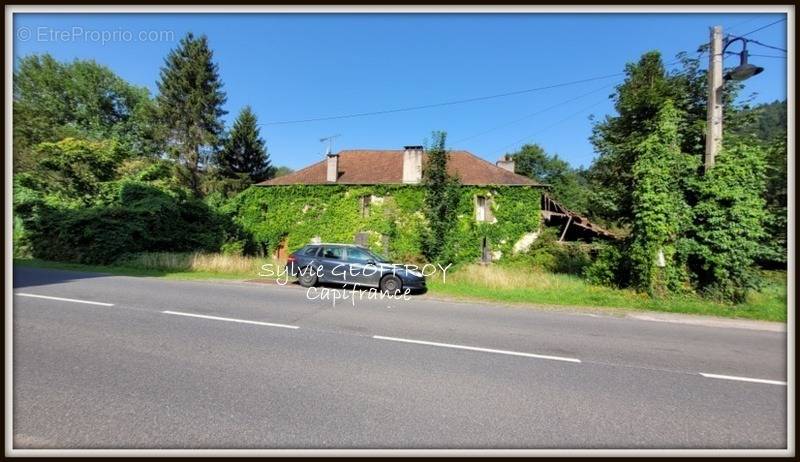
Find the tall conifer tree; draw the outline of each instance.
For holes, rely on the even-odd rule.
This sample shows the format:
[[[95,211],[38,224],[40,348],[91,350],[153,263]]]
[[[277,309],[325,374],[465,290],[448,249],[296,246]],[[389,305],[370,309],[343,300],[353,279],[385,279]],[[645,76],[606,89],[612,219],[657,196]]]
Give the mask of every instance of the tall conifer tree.
[[[192,33],[188,33],[180,42],[179,46],[170,52],[160,73],[158,101],[161,119],[167,128],[170,151],[180,162],[181,177],[195,194],[200,195],[200,170],[206,167],[209,160],[219,147],[223,128],[221,118],[226,112],[222,108],[226,98],[218,72],[218,67],[213,61],[213,53],[209,48],[206,36],[195,37]]]
[[[271,177],[274,170],[272,166],[263,140],[260,136],[256,116],[250,107],[246,106],[242,110],[235,121],[232,129],[217,160],[224,175],[230,177],[247,175],[252,183],[263,181]]]

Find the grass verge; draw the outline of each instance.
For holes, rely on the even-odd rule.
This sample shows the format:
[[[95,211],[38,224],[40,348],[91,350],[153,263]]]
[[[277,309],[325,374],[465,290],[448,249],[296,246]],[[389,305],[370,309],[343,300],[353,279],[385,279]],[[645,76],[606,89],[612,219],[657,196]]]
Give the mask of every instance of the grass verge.
[[[431,293],[461,298],[475,299],[515,304],[520,303],[585,307],[603,307],[691,314],[785,322],[787,306],[786,287],[786,273],[782,271],[766,272],[767,284],[761,292],[751,293],[746,303],[735,305],[720,304],[695,296],[687,295],[656,299],[631,290],[623,290],[591,285],[576,276],[547,273],[519,267],[496,265],[467,265],[448,273],[444,282],[439,278],[431,278],[428,285]]]
[[[765,272],[767,284],[762,291],[751,293],[746,303],[738,305],[724,305],[690,295],[656,299],[631,291],[590,285],[578,277],[537,271],[525,267],[505,265],[467,265],[448,270],[445,282],[437,275],[428,279],[430,294],[465,299],[490,301],[511,304],[533,304],[578,307],[600,307],[631,310],[642,310],[785,322],[787,313],[787,280],[785,271]],[[170,279],[199,280],[225,279],[236,280],[264,278],[262,264],[280,265],[273,260],[262,258],[193,253],[182,254],[168,253],[149,253],[139,255],[111,266],[72,264],[31,259],[14,259],[14,265],[34,267],[110,273],[119,275],[161,277]]]

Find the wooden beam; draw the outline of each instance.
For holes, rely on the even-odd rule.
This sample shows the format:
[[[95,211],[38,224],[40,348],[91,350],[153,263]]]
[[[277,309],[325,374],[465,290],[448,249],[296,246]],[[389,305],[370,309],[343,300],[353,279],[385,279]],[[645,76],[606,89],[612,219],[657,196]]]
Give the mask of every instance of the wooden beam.
[[[570,216],[568,220],[560,237],[559,242],[563,241],[565,237],[567,231],[572,221],[572,216]]]

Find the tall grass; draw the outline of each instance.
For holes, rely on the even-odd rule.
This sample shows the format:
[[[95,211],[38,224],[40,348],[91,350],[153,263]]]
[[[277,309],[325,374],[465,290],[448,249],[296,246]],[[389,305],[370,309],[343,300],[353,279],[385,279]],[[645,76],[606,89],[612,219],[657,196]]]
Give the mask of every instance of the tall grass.
[[[242,275],[250,275],[255,278],[264,264],[280,265],[279,263],[269,258],[264,258],[214,253],[178,253],[156,252],[154,253],[142,253],[120,262],[120,265],[128,267],[149,270],[184,272],[224,273]]]
[[[549,273],[523,265],[495,265],[465,265],[448,272],[446,282],[439,278],[429,278],[429,287],[432,293],[502,302],[585,307],[603,307],[650,310],[781,321],[786,321],[787,301],[785,272],[770,272],[766,286],[762,291],[751,293],[746,302],[739,305],[729,305],[717,303],[692,295],[677,295],[661,298],[652,298],[642,293],[592,285],[575,276]]]
[[[482,265],[474,264],[461,267],[448,276],[447,283],[463,284],[490,289],[512,289],[523,288],[552,289],[556,290],[574,282],[574,278],[550,273],[534,268],[528,268],[523,271],[519,268],[496,265]]]

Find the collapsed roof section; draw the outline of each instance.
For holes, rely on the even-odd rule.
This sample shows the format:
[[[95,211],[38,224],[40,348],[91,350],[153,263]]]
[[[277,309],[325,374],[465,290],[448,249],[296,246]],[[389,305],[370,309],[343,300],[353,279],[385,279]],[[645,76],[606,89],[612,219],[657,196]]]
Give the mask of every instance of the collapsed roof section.
[[[549,226],[558,226],[561,230],[559,242],[572,241],[586,241],[591,242],[597,239],[606,240],[615,240],[619,238],[617,235],[591,222],[585,217],[566,208],[560,203],[547,194],[543,192],[541,202],[541,214],[545,224]]]

